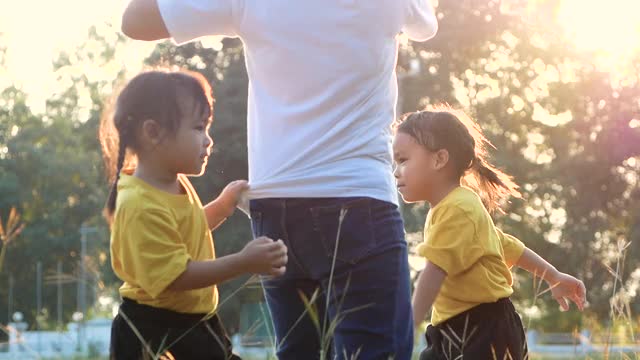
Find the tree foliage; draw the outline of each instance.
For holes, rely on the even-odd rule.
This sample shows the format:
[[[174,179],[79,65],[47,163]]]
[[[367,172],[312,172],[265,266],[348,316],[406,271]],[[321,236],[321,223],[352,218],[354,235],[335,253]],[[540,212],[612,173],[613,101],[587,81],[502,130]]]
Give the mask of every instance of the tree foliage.
[[[401,46],[398,66],[403,112],[445,102],[468,112],[479,122],[496,148],[493,161],[516,178],[525,198],[505,204],[506,215],[495,216],[498,225],[519,238],[562,270],[584,278],[588,291],[590,317],[608,319],[615,279],[609,270],[620,266],[617,293],[630,299],[633,311],[640,310],[635,294],[640,276],[637,270],[640,259],[640,80],[640,55],[623,69],[601,68],[590,53],[579,52],[559,34],[561,30],[553,20],[558,1],[533,1],[533,8],[520,1],[468,0],[460,1],[440,1],[437,11],[441,27],[437,36],[427,43],[409,43]],[[0,218],[6,218],[11,207],[17,207],[26,226],[22,234],[10,246],[0,279],[3,284],[11,273],[15,279],[14,295],[31,323],[35,315],[35,263],[41,260],[46,275],[54,273],[57,261],[63,261],[65,273],[76,276],[79,258],[79,227],[84,223],[101,229],[90,241],[88,261],[95,294],[108,293],[115,296],[119,280],[111,273],[108,255],[108,230],[100,216],[108,185],[104,176],[96,134],[100,117],[124,77],[127,65],[114,60],[121,44],[128,42],[120,35],[91,31],[85,47],[60,56],[55,66],[60,78],[60,91],[49,98],[46,114],[31,113],[27,95],[14,86],[0,92]],[[203,73],[212,84],[216,100],[214,123],[210,132],[216,145],[205,175],[192,179],[204,203],[213,199],[228,182],[247,177],[246,132],[247,78],[241,41],[227,38],[219,44],[203,46],[213,41],[197,42],[178,47],[169,42],[160,42],[146,60],[146,66],[185,68]],[[241,213],[230,218],[214,235],[219,257],[239,250],[252,237],[248,219]],[[550,297],[536,303],[542,313],[533,324],[555,330],[570,330],[582,320],[577,314],[559,317]],[[237,328],[241,303],[262,298],[259,289],[247,289],[236,295],[239,300],[226,303],[220,311],[231,329]],[[428,205],[404,205],[403,210],[407,233],[421,232]],[[522,308],[530,307],[535,296],[532,279],[519,273],[516,298]],[[76,308],[74,282],[65,285],[64,310],[66,321]],[[113,80],[95,80],[86,68],[116,68]],[[231,294],[245,279],[221,285],[222,299]],[[8,290],[0,285],[0,309],[6,309]],[[55,299],[55,287],[46,285],[44,299]],[[44,301],[50,315],[55,310],[54,302]],[[420,64],[418,73],[410,72],[411,64]],[[0,311],[0,323],[8,319]]]

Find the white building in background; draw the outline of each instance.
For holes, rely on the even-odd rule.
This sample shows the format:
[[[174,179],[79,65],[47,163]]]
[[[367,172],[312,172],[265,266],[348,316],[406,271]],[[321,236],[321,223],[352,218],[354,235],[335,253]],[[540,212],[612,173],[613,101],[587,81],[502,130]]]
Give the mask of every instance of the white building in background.
[[[55,331],[25,331],[28,325],[24,322],[8,324],[9,336],[9,342],[0,346],[0,360],[24,360],[46,358],[65,358],[79,355],[108,356],[110,339],[111,319],[99,318],[80,323],[70,323],[67,330],[63,332]]]

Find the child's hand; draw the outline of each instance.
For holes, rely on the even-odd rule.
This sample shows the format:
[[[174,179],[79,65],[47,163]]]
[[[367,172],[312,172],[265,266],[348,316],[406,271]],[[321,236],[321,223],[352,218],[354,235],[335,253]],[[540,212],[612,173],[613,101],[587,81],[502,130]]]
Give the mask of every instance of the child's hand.
[[[241,195],[245,191],[249,189],[248,181],[242,180],[237,180],[228,184],[223,190],[216,200],[217,203],[224,209],[224,213],[229,216],[233,213]]]
[[[567,300],[574,302],[577,306],[579,310],[583,310],[586,299],[586,290],[583,282],[570,275],[564,273],[560,273],[552,280],[547,282],[550,287],[553,298],[558,302],[563,312],[569,310],[569,303]]]
[[[275,241],[267,237],[260,237],[250,242],[239,253],[247,272],[265,275],[279,276],[285,274],[287,259],[287,248],[281,240]]]

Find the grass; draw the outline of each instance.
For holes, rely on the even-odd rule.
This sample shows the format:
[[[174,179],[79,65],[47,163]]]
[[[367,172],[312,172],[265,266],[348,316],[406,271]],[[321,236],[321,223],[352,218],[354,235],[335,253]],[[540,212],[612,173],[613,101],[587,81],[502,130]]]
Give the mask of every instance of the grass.
[[[610,321],[606,328],[604,337],[606,346],[603,354],[591,354],[584,356],[573,356],[561,357],[533,354],[529,355],[531,360],[571,359],[580,360],[587,360],[640,359],[640,353],[612,353],[609,348],[612,343],[613,324],[620,323],[625,327],[629,336],[630,343],[635,344],[636,340],[633,326],[634,320],[631,313],[629,304],[630,298],[625,292],[621,275],[624,267],[625,257],[629,243],[620,240],[616,245],[615,269],[608,268],[614,279],[610,308]],[[305,311],[297,321],[301,321],[305,316],[309,316],[317,330],[321,346],[320,360],[328,360],[331,353],[330,344],[336,328],[346,315],[354,311],[360,311],[369,305],[364,305],[355,309],[349,309],[345,311],[338,310],[338,316],[332,319],[328,318],[328,306],[332,291],[333,279],[342,223],[347,213],[347,209],[343,209],[340,214],[335,246],[326,298],[327,308],[323,309],[325,317],[321,318],[316,304],[322,294],[319,289],[309,298],[300,293],[301,300],[305,303]],[[146,344],[145,359],[161,360],[166,358],[163,355],[170,347],[195,328],[195,325],[169,344],[164,344],[155,354]],[[539,280],[534,276],[533,284],[534,288],[533,305],[551,288],[542,289],[542,276]],[[219,303],[219,307],[231,299],[241,290],[250,285],[259,284],[258,278],[253,276],[229,296]],[[244,360],[275,360],[274,350],[264,355],[246,355],[240,354]],[[137,337],[144,343],[143,337],[126,315],[121,313],[132,328]],[[83,360],[105,360],[109,357],[80,357],[64,358],[66,359]],[[15,218],[7,224],[10,235],[17,227]],[[217,309],[203,317],[201,321],[205,321],[215,315]],[[463,334],[460,339],[464,340],[473,336],[473,330],[468,333]],[[358,360],[358,353],[344,357],[350,360]],[[419,352],[423,349],[415,349],[413,360],[417,360]],[[339,310],[344,299],[337,299]],[[285,339],[288,335],[277,344],[276,349]],[[218,340],[216,335],[212,331],[212,336]],[[295,325],[289,332],[295,331]],[[530,316],[527,325],[531,322]],[[265,316],[264,323],[268,321]],[[6,242],[2,250],[6,248]]]
[[[42,358],[42,360],[108,360],[108,356],[100,357],[95,357],[77,356],[72,356],[74,357],[69,357],[63,358],[59,357],[51,358]]]
[[[631,353],[625,353],[623,354],[611,354],[607,355],[603,354],[596,354],[583,356],[565,357],[552,357],[538,356],[534,355],[530,357],[530,360],[619,360],[628,360],[637,358],[635,354]]]
[[[300,293],[301,300],[304,302],[305,310],[300,316],[296,324],[308,315],[311,319],[318,332],[320,340],[320,360],[328,360],[331,353],[331,341],[334,332],[340,322],[345,316],[354,311],[358,311],[366,307],[367,305],[345,311],[338,311],[338,315],[333,319],[328,319],[329,307],[335,267],[342,224],[347,213],[348,209],[344,208],[340,211],[338,227],[336,237],[336,243],[330,272],[326,302],[325,316],[321,321],[316,303],[320,295],[319,288],[315,291],[311,298],[307,298],[304,294]],[[165,338],[162,342],[158,350],[154,352],[151,348],[145,341],[142,335],[137,328],[124,312],[120,311],[119,313],[123,319],[127,322],[137,337],[143,345],[143,358],[146,360],[161,360],[165,358],[164,354],[176,343],[201,323],[213,317],[221,306],[246,286],[257,278],[253,275],[248,281],[235,291],[228,297],[219,303],[218,307],[204,317],[196,324],[182,334],[169,344],[165,344]],[[210,331],[211,335],[218,343],[222,343],[221,339],[212,331]],[[284,338],[280,340],[279,346],[283,343],[291,332],[295,330],[295,325]],[[358,353],[349,356],[349,360],[357,360]],[[338,305],[342,305],[342,298]]]
[[[611,360],[619,359],[623,360],[632,359],[636,359],[635,354],[631,353],[626,353],[624,354],[611,354],[607,357],[603,354],[596,354],[584,356],[576,356],[560,357],[556,356],[550,357],[541,355],[531,354],[529,358],[531,360],[603,360],[607,359]],[[108,360],[108,356],[100,357],[92,357],[74,356],[76,357],[59,358],[61,357],[51,358],[44,358],[41,360]],[[262,356],[241,355],[243,360],[277,360],[275,356],[272,355]],[[418,360],[418,356],[417,354],[413,356],[412,360]]]
[[[612,354],[607,357],[603,354],[597,354],[585,356],[554,357],[533,354],[528,358],[531,360],[608,360],[614,360],[621,359],[619,360],[636,359],[635,354],[629,353],[624,354]],[[75,356],[77,357],[59,358],[44,358],[41,360],[108,360],[108,356],[102,357],[89,357]],[[269,355],[271,356],[242,356],[242,360],[277,360],[275,356]],[[418,355],[414,355],[413,360],[418,360]]]
[[[0,239],[2,247],[0,251],[0,272],[1,272],[3,265],[7,249],[12,240],[16,238],[23,230],[25,225],[20,223],[20,214],[16,211],[15,207],[12,207],[9,214],[6,224],[3,226],[2,220],[0,217]]]

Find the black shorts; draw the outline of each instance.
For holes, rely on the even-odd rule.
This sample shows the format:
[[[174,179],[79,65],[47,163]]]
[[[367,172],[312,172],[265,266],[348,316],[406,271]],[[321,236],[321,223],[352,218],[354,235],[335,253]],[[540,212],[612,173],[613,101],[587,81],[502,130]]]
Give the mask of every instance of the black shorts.
[[[420,360],[441,360],[450,359],[479,360],[503,359],[522,360],[528,359],[528,351],[525,331],[520,317],[509,299],[505,298],[493,303],[486,303],[477,306],[453,317],[436,326],[428,326],[426,336],[428,347],[420,354]]]
[[[232,348],[228,337],[218,317],[214,316],[206,320],[202,320],[206,314],[186,314],[140,304],[132,300],[125,298],[120,307],[119,313],[113,321],[111,330],[110,359],[125,360],[154,359],[154,354],[164,354],[168,351],[172,357],[166,358],[180,360],[241,360],[237,356],[232,354]],[[129,323],[132,323],[145,342],[145,347]],[[152,352],[150,357],[148,351]]]

